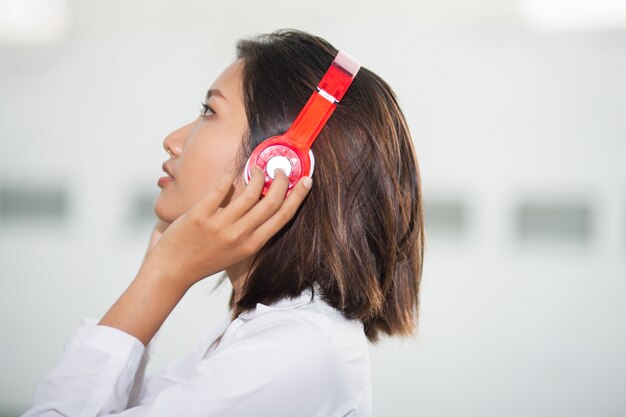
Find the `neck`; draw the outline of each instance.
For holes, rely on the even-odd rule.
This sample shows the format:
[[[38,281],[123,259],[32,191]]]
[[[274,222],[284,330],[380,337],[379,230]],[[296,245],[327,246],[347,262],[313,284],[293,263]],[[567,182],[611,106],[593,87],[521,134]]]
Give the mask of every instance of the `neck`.
[[[241,295],[241,290],[243,286],[245,278],[248,273],[249,272],[254,255],[226,269],[225,271],[230,281],[235,295],[234,301],[236,304],[239,300]]]

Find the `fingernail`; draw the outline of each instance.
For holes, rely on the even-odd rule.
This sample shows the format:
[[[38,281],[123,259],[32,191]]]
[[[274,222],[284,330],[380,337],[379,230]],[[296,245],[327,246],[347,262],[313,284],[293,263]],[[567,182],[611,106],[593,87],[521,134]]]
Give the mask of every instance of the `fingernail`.
[[[304,188],[310,189],[312,185],[312,179],[309,177],[305,177],[303,180],[303,185],[306,187]]]
[[[276,178],[277,174],[279,171],[283,173],[282,174],[286,176],[286,175],[285,171],[281,168],[275,168],[274,171],[274,178]]]

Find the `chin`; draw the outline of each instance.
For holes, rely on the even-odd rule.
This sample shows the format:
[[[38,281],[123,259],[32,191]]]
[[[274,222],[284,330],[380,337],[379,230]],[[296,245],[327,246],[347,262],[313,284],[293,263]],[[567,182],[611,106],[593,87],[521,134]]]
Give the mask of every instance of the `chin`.
[[[156,200],[154,204],[154,211],[156,216],[161,220],[165,222],[171,223],[181,216],[184,212],[177,207],[173,207],[169,205],[165,201],[161,201],[160,195]]]

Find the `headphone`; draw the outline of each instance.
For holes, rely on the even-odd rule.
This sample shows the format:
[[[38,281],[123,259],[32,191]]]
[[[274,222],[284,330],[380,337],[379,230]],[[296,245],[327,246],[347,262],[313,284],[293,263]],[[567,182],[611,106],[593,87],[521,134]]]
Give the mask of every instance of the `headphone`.
[[[281,167],[289,178],[288,193],[302,176],[313,176],[315,161],[311,146],[349,87],[360,68],[362,64],[343,51],[339,51],[330,66],[313,93],[288,130],[284,134],[267,138],[256,147],[247,161],[243,173],[244,180],[247,185],[251,177],[250,165],[255,164],[265,172],[265,184],[261,195],[266,195],[274,177],[274,170]]]

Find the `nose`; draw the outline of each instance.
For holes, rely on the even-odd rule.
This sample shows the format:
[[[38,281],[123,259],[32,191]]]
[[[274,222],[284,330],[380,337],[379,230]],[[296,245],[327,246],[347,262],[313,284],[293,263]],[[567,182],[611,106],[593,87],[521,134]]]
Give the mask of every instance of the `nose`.
[[[163,142],[163,147],[167,153],[173,156],[179,156],[182,152],[183,147],[185,139],[185,126],[174,131],[167,135]]]

